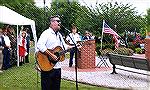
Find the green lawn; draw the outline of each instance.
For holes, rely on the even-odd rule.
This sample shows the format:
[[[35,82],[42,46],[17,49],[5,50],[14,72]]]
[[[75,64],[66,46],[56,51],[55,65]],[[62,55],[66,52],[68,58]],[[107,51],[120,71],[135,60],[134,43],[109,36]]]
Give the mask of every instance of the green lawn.
[[[22,66],[18,67],[15,66],[7,70],[6,70],[2,73],[0,73],[0,90],[40,90],[40,74],[38,74],[34,68],[35,64],[34,55],[32,55],[34,54],[30,55],[30,63],[28,64],[26,64]],[[76,90],[75,85],[76,87],[75,82],[72,81],[62,80],[61,85],[61,90]],[[107,88],[92,86],[83,84],[79,84],[79,90],[108,90]]]

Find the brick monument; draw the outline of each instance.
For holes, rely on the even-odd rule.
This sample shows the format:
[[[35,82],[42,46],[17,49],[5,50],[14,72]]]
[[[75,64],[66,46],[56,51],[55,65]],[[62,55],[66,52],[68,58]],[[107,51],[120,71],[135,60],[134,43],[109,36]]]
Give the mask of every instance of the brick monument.
[[[145,49],[145,58],[149,60],[150,60],[150,38],[145,38],[145,43],[144,47]]]
[[[95,40],[85,40],[87,41],[83,41],[79,42],[83,45],[82,46],[79,50],[77,56],[77,67],[81,69],[91,68],[95,68],[95,64],[96,54],[95,47],[96,49]]]

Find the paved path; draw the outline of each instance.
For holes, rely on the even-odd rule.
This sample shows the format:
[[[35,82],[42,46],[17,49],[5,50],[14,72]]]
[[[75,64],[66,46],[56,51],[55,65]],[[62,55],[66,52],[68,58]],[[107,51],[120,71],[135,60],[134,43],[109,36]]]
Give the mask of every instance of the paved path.
[[[150,77],[149,77],[145,75],[138,74],[125,71],[119,70],[117,68],[117,73],[119,74],[110,74],[112,71],[112,66],[109,61],[108,58],[106,61],[110,67],[105,67],[104,64],[100,67],[95,68],[91,69],[78,69],[78,81],[81,82],[90,84],[95,85],[114,88],[119,88],[135,90],[150,90]],[[70,80],[74,80],[75,82],[75,71],[74,66],[72,67],[68,67],[68,61],[70,60],[66,60],[61,64],[63,64],[62,69],[62,78]],[[148,71],[134,69],[121,66],[116,66],[119,67],[136,71],[144,73],[150,73],[150,72],[146,72]],[[96,58],[96,65],[100,60],[97,56]]]

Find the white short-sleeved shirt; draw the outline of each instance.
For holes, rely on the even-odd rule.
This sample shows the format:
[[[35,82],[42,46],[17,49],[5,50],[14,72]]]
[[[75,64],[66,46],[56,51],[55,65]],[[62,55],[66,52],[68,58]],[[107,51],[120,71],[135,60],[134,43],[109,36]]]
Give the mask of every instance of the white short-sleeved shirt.
[[[73,39],[74,42],[77,43],[77,41],[81,41],[80,35],[78,33],[73,34],[73,33],[68,34],[70,35],[70,37],[68,35],[66,39],[67,41],[69,41],[70,44],[73,44],[72,40],[71,40],[71,38]],[[70,37],[72,37],[70,38]]]
[[[58,32],[57,35],[55,33],[52,28],[48,28],[50,29],[45,30],[41,35],[37,43],[37,50],[43,52],[44,52],[48,49],[53,49],[57,46],[61,46],[63,49],[63,44],[66,50],[68,46],[66,43],[65,43],[63,38],[61,34]],[[61,62],[57,62],[55,66],[54,67],[55,69],[60,68],[61,68]]]
[[[5,43],[6,46],[10,46],[10,42],[11,42],[8,36],[3,35]]]

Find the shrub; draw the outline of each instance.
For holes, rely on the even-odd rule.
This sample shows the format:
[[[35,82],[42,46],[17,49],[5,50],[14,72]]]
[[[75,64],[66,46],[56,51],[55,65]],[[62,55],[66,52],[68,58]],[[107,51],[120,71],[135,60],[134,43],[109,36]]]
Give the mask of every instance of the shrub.
[[[128,48],[129,48],[135,51],[135,47],[133,43],[132,42],[128,42]]]
[[[135,48],[135,53],[138,54],[142,54],[143,52],[144,51],[140,48]]]
[[[112,53],[114,51],[112,49],[108,48],[107,49],[101,50],[99,50],[101,56],[104,56],[108,54],[108,53]]]
[[[111,53],[117,54],[126,55],[130,56],[133,55],[134,51],[132,49],[123,47],[121,47],[116,49]]]
[[[114,43],[103,43],[102,48],[105,49],[109,48],[110,49],[114,49]]]

